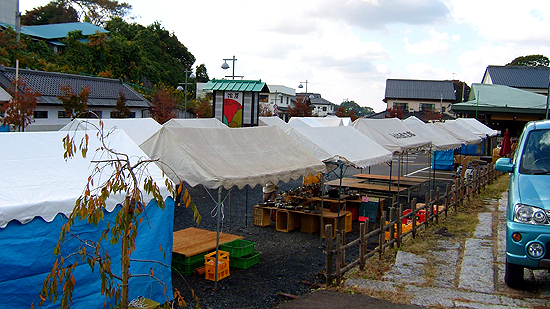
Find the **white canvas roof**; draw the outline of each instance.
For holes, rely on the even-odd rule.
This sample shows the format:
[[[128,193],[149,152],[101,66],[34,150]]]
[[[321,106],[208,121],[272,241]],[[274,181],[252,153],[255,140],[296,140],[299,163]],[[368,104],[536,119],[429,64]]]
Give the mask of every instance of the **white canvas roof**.
[[[291,127],[323,127],[326,126],[317,121],[316,117],[291,117],[291,118],[288,123]]]
[[[269,181],[276,183],[280,181],[287,182],[291,179],[297,179],[303,176],[325,172],[325,165],[289,136],[283,130],[276,126],[231,129],[201,128],[181,128],[163,127],[140,146],[152,159],[158,159],[168,176],[175,182],[184,181],[193,186],[200,184],[212,190],[221,186],[228,189],[234,186],[241,188],[247,185],[253,187],[259,184],[264,185]]]
[[[457,139],[452,135],[445,130],[441,128],[436,126],[432,123],[425,123],[421,120],[414,116],[411,116],[403,120],[403,123],[414,132],[414,133],[432,141],[432,147],[436,150],[447,150],[459,148],[461,146],[462,142]]]
[[[179,119],[173,118],[162,125],[168,127],[182,127],[205,128],[230,128],[222,122],[215,118],[199,118]]]
[[[413,133],[398,118],[372,119],[358,118],[353,122],[352,126],[375,141],[382,146],[392,152],[400,152],[415,150],[430,147],[431,141]]]
[[[343,120],[337,117],[314,117],[316,121],[323,125],[327,127],[330,127],[343,126]]]
[[[492,129],[487,126],[476,119],[474,118],[457,118],[455,121],[459,122],[462,125],[478,135],[483,138],[488,137],[486,136],[492,137],[498,135],[498,131]]]
[[[463,143],[469,145],[477,144],[481,142],[481,138],[477,135],[455,121],[447,121],[443,122],[436,122],[435,125],[444,129],[452,135]]]
[[[129,137],[137,144],[139,145],[154,133],[162,127],[157,121],[152,118],[124,118],[116,119],[111,118],[107,119],[102,119],[104,131],[106,134],[109,130],[116,129],[123,129]],[[58,131],[64,131],[85,130],[96,132],[95,126],[99,127],[99,119],[74,119]]]
[[[82,194],[88,178],[92,173],[94,165],[90,160],[107,159],[94,152],[100,145],[95,133],[88,132],[89,140],[87,158],[82,158],[79,151],[72,159],[64,160],[62,140],[69,132],[49,131],[47,132],[17,132],[0,134],[0,144],[10,147],[0,147],[0,168],[2,175],[0,182],[0,228],[4,228],[9,221],[16,220],[25,223],[36,217],[42,217],[46,222],[51,222],[57,214],[62,213],[68,215],[72,212],[76,199]],[[128,154],[131,158],[131,162],[135,163],[140,158],[147,158],[144,152],[121,130],[115,130],[106,141],[108,146],[119,152]],[[149,164],[148,169],[149,173],[161,188],[163,196],[167,194],[163,179],[162,172],[153,164]],[[124,195],[112,195],[107,201],[107,210],[112,211],[117,204],[123,201]],[[74,135],[74,141],[78,145],[85,131],[77,131],[69,134]],[[105,170],[94,178],[94,184],[102,183],[101,176],[106,177],[109,170]],[[149,201],[152,197],[144,197]]]
[[[357,168],[363,168],[391,161],[392,157],[392,153],[352,127],[348,126],[340,126],[336,127],[304,127],[292,128],[286,132],[300,144],[302,145],[318,159],[326,163],[331,162],[335,163],[340,160]]]
[[[273,117],[259,117],[259,125],[262,126],[266,126],[273,125],[278,126],[285,131],[291,128],[291,126],[283,120],[276,116],[271,116]]]

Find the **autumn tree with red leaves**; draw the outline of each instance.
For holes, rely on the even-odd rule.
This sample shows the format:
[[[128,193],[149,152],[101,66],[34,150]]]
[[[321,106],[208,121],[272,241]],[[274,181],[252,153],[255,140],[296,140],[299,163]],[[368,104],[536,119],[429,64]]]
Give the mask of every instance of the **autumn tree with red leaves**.
[[[67,116],[74,119],[75,118],[82,115],[86,112],[88,99],[91,91],[89,86],[84,87],[78,95],[71,86],[67,85],[65,86],[61,86],[61,90],[63,95],[56,97],[61,101],[64,108]]]
[[[353,110],[350,109],[347,113],[346,110],[344,107],[340,107],[336,110],[335,115],[335,116],[340,117],[350,117],[352,122],[356,120],[358,117]]]
[[[208,118],[212,117],[213,113],[212,105],[211,100],[209,97],[201,97],[194,100],[191,100],[190,105],[190,111],[198,118]]]
[[[163,124],[169,120],[177,117],[177,110],[176,110],[178,103],[175,97],[171,94],[167,92],[165,88],[161,88],[153,95],[150,109],[151,117],[161,124]]]
[[[294,104],[294,106],[289,108],[289,115],[292,117],[311,117],[312,115],[312,111],[309,105],[309,100],[304,96],[299,96],[301,97],[296,97],[296,101]]]
[[[403,119],[404,117],[404,112],[402,108],[402,107],[395,105],[391,108],[386,109],[386,113],[385,118],[396,118]]]
[[[19,128],[20,131],[24,131],[27,126],[34,122],[34,111],[37,105],[37,99],[40,95],[29,87],[23,82],[19,80],[12,83],[12,88],[8,90],[12,98],[7,102],[0,106],[0,115],[4,115],[0,122],[4,125],[13,125]]]
[[[258,112],[260,117],[269,117],[273,116],[273,113],[268,103],[260,103],[259,106],[259,110]]]

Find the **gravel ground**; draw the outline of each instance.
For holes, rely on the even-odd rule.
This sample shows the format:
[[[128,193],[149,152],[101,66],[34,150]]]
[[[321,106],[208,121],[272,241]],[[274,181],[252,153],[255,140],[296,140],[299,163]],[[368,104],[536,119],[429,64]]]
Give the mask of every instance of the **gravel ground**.
[[[280,293],[299,295],[310,292],[315,284],[325,284],[324,270],[326,257],[323,253],[324,241],[320,239],[319,233],[309,234],[296,230],[289,232],[277,232],[273,221],[269,227],[257,227],[253,225],[253,206],[262,200],[262,187],[258,187],[239,190],[234,188],[229,196],[227,191],[223,190],[222,199],[225,199],[223,210],[224,214],[220,227],[222,232],[243,236],[247,240],[255,242],[255,250],[261,252],[260,263],[245,269],[230,268],[230,276],[219,281],[215,291],[213,281],[208,281],[202,276],[187,275],[181,276],[173,271],[173,286],[181,292],[190,307],[196,306],[189,289],[194,291],[199,300],[200,308],[271,308],[286,300]],[[201,186],[189,189],[192,197],[202,216],[202,222],[198,225],[193,223],[191,212],[183,208],[176,208],[174,226],[175,231],[191,227],[196,227],[216,232],[216,218],[211,215],[215,210],[216,203],[210,196],[217,199],[217,190],[209,190],[210,194]],[[279,183],[279,191],[292,189],[301,186],[301,180],[287,183]],[[358,222],[353,222],[353,232],[346,234],[349,240],[358,238]],[[351,250],[346,253],[346,260],[351,261],[357,258],[359,250]],[[422,192],[413,194],[422,202],[426,187]],[[345,175],[352,175],[358,171],[351,169]]]

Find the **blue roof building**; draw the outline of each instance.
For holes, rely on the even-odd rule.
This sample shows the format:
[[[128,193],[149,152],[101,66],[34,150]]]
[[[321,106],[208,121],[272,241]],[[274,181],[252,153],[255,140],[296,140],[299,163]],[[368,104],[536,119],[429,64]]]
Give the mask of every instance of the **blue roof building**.
[[[456,101],[455,91],[453,81],[433,80],[419,80],[397,79],[386,79],[385,97],[383,101],[387,103],[387,108],[391,108],[394,106],[398,106],[406,112],[416,112],[429,110],[439,112],[447,112],[452,103]]]
[[[490,84],[506,86],[541,94],[548,94],[549,81],[550,75],[550,68],[542,66],[537,67],[523,66],[495,66],[491,65],[486,68],[482,81],[483,84]]]

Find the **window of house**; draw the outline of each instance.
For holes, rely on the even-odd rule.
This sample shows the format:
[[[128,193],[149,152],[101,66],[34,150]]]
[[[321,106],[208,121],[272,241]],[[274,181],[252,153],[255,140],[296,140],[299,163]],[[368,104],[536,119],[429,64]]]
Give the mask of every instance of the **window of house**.
[[[34,118],[37,119],[41,118],[44,119],[48,118],[48,111],[34,111]]]
[[[268,101],[268,95],[262,94],[260,94],[259,97],[259,102],[267,103]]]
[[[325,107],[327,106],[323,107],[323,111],[327,111],[327,107]]]
[[[134,112],[130,112],[126,118],[136,118],[136,113]],[[116,115],[116,111],[111,111],[110,114],[110,118],[117,118]]]
[[[393,104],[394,107],[399,108],[404,111],[408,111],[409,109],[409,104],[407,103],[397,103],[397,102]]]
[[[58,111],[58,116],[56,117],[61,118],[70,118],[70,117],[64,110],[62,111]]]
[[[420,103],[420,111],[426,111],[431,110],[432,112],[435,108],[435,105],[434,104],[424,103]]]

